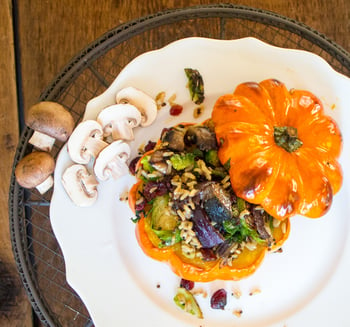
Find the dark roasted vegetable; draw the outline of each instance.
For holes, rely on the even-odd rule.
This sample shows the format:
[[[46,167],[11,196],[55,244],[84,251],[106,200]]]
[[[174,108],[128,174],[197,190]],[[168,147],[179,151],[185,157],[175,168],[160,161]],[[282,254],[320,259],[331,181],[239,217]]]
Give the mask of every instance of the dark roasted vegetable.
[[[163,134],[162,141],[168,143],[168,148],[172,150],[179,151],[179,152],[184,151],[185,147],[184,136],[184,132],[174,129],[170,129],[172,130],[167,131]]]
[[[218,198],[214,197],[213,197],[204,202],[203,206],[207,214],[211,221],[219,223],[221,223],[226,220],[231,218],[231,211],[227,210],[227,208],[222,204]]]
[[[203,79],[201,75],[198,70],[189,68],[185,68],[185,73],[188,79],[188,85],[190,93],[191,98],[194,103],[199,104],[203,103],[204,99],[205,99],[204,92],[204,84]]]
[[[209,128],[202,126],[192,126],[187,129],[185,136],[185,140],[186,144],[191,145],[196,145],[200,151],[208,151],[213,149],[217,150],[217,143],[215,135]]]
[[[224,237],[214,228],[205,212],[202,208],[195,208],[192,219],[194,224],[193,228],[200,242],[204,248],[211,248],[217,245],[222,243],[224,241]]]
[[[228,212],[231,212],[232,203],[231,199],[229,195],[222,187],[219,183],[213,182],[206,182],[201,185],[200,191],[201,190],[200,196],[203,203],[207,201],[212,198],[216,198],[220,201],[221,205],[225,207]]]

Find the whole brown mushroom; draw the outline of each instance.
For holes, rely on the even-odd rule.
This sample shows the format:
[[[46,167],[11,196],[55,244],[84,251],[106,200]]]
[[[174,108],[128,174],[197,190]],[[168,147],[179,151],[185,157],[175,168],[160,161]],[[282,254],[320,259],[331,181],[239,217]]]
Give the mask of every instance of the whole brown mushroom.
[[[21,159],[17,165],[15,170],[15,174],[18,184],[25,188],[31,189],[35,188],[42,194],[48,191],[53,185],[53,179],[52,174],[54,170],[55,166],[55,162],[53,157],[49,153],[40,151],[34,151]]]
[[[35,131],[29,141],[34,147],[43,151],[51,151],[51,150],[56,139],[62,142],[66,142],[73,131],[75,125],[74,120],[70,112],[64,108],[61,104],[55,102],[43,101],[32,106],[28,111],[26,118],[26,124]]]

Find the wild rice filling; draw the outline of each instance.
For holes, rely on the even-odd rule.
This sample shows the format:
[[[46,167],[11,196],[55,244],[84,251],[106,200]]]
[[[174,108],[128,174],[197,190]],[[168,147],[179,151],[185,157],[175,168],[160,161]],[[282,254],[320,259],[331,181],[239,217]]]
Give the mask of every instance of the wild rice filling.
[[[210,120],[200,125],[180,125],[163,130],[160,141],[150,153],[143,156],[136,172],[136,176],[143,181],[136,202],[136,210],[137,220],[142,212],[159,240],[158,247],[165,247],[177,244],[181,246],[182,254],[189,259],[198,258],[204,261],[212,261],[220,259],[222,265],[231,265],[244,249],[253,250],[262,243],[270,247],[275,243],[271,231],[283,223],[266,213],[261,206],[249,203],[236,196],[232,189],[228,172],[228,164],[222,165],[218,158],[218,146],[213,128]]]

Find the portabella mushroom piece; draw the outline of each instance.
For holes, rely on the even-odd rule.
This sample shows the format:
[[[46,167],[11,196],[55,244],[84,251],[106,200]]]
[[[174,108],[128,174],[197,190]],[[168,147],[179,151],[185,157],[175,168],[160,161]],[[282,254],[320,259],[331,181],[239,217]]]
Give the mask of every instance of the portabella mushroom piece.
[[[129,141],[134,139],[133,128],[139,126],[141,122],[141,114],[138,109],[134,106],[130,104],[116,104],[108,107],[102,110],[99,114],[97,118],[97,122],[102,126],[105,138],[111,136],[114,141],[120,139]]]
[[[128,103],[135,106],[139,110],[141,114],[141,126],[146,127],[153,123],[156,118],[157,114],[157,105],[155,101],[151,96],[140,90],[136,88],[132,87],[127,87],[122,89],[117,93],[116,97],[116,101],[118,104],[121,103],[127,104]]]
[[[40,151],[34,151],[21,159],[16,167],[15,172],[16,179],[19,185],[25,188],[30,189],[36,188],[41,194],[46,193],[53,185],[53,179],[52,174],[54,170],[55,166],[55,162],[53,157],[49,153]]]
[[[127,174],[129,170],[128,166],[126,162],[130,155],[130,146],[121,140],[117,140],[112,143],[100,152],[98,156],[95,161],[94,167],[94,171],[96,176],[99,180],[104,181],[111,177],[117,179],[122,176]]]
[[[93,205],[97,199],[98,194],[97,189],[98,182],[93,174],[90,174],[86,167],[80,164],[74,164],[65,170],[61,178],[63,187],[70,198],[75,205],[82,207],[87,207]]]
[[[204,126],[200,126],[196,125],[194,126],[190,126],[187,130],[184,138],[187,145],[190,145],[195,144],[200,150],[205,151],[216,149],[218,148],[215,133],[208,128]]]
[[[107,146],[108,146],[108,142],[103,141],[103,130],[101,125],[97,121],[93,120],[86,120],[77,125],[69,139],[67,145],[67,149],[70,156],[72,160],[76,163],[83,164],[87,164],[91,159],[96,157],[101,150]]]
[[[57,103],[48,101],[43,101],[32,106],[28,111],[26,118],[26,123],[28,127],[32,128],[34,132],[29,141],[34,147],[43,151],[51,151],[56,139],[62,142],[66,142],[74,128],[74,120],[70,112],[61,105]]]

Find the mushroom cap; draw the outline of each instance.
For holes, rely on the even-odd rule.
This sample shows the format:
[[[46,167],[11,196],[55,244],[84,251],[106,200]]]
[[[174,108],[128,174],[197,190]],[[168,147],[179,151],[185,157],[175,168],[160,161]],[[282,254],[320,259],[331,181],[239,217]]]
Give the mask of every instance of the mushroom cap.
[[[74,164],[69,167],[63,172],[61,180],[64,188],[67,194],[73,202],[75,204],[78,206],[85,207],[90,206],[97,200],[98,194],[97,187],[98,183],[94,176],[90,174],[86,167],[80,164]]]
[[[119,176],[124,175],[128,172],[128,167],[126,163],[130,155],[131,150],[129,145],[121,140],[118,140],[113,142],[108,146],[101,151],[95,161],[94,167],[94,171],[97,178],[103,181],[108,179],[111,175],[115,176]],[[111,171],[116,168],[119,171]]]
[[[157,110],[157,105],[155,101],[151,96],[140,90],[136,88],[130,86],[122,89],[117,93],[116,98],[116,103],[128,103],[134,105],[140,112],[142,117],[141,120],[141,126],[145,127],[153,123],[156,118],[158,109]]]
[[[123,135],[123,129],[129,130],[140,125],[141,121],[141,114],[139,110],[133,105],[129,104],[114,104],[103,109],[99,114],[97,118],[97,122],[101,124],[104,132],[104,136],[106,137],[112,134],[118,134],[118,132],[122,132]],[[128,139],[132,139],[133,135],[126,135]],[[124,123],[124,128],[122,127]]]
[[[72,133],[68,140],[67,145],[68,152],[72,160],[77,163],[82,164],[87,164],[90,160],[92,155],[95,155],[88,150],[85,146],[88,142],[89,138],[103,140],[103,132],[102,127],[97,121],[93,120],[87,120],[78,124]]]
[[[55,102],[45,101],[36,104],[31,107],[28,111],[26,118],[26,124],[34,130],[52,137],[58,140],[63,142],[67,141],[73,130],[75,125],[74,120],[70,112],[61,105]]]
[[[29,189],[34,188],[39,185],[43,182],[53,173],[55,166],[55,162],[53,157],[49,153],[40,151],[34,151],[21,159],[17,165],[15,170],[15,174],[18,184],[25,188]]]

